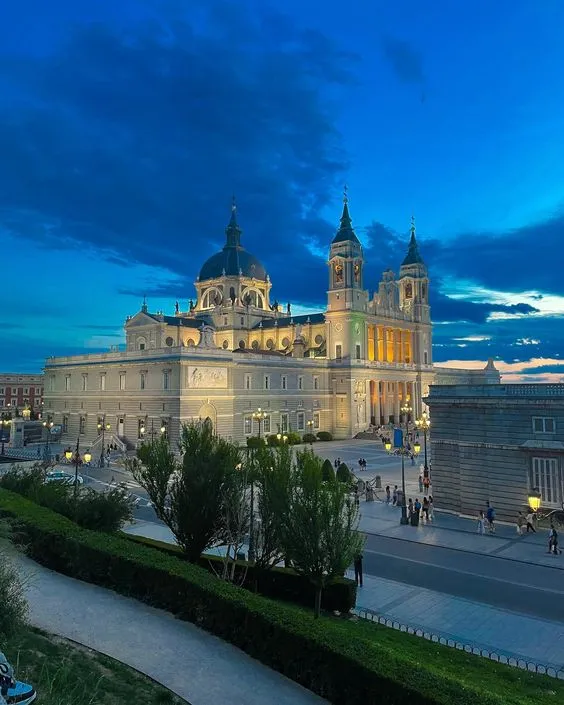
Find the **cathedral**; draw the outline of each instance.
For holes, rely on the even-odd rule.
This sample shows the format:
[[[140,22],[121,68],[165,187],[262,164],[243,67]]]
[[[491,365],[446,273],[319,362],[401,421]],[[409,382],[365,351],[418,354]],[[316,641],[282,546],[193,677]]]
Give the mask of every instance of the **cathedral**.
[[[329,247],[327,306],[322,312],[294,316],[289,303],[285,308],[271,297],[272,282],[262,262],[245,249],[235,202],[225,232],[225,246],[203,263],[195,284],[196,296],[183,311],[177,302],[173,315],[150,311],[145,299],[140,311],[125,320],[126,350],[47,359],[45,369],[45,415],[62,428],[63,436],[96,445],[104,433],[129,449],[154,434],[163,433],[175,444],[183,422],[209,418],[218,434],[243,443],[250,435],[295,432],[302,434],[325,431],[342,440],[379,425],[400,422],[400,408],[407,404],[416,418],[425,410],[423,400],[431,384],[499,383],[499,375],[492,365],[481,371],[443,369],[433,366],[428,271],[418,247],[414,219],[397,276],[391,269],[384,271],[376,292],[365,289],[365,264],[362,245],[354,231],[346,193],[339,226]]]

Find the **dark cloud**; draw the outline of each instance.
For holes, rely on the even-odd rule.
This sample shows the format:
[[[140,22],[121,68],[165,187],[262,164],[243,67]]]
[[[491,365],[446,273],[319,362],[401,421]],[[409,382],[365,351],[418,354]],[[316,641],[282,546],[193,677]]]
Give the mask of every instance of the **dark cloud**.
[[[286,253],[302,243],[319,224],[321,209],[330,201],[347,165],[332,113],[334,106],[323,93],[347,84],[350,58],[317,32],[303,31],[281,16],[247,11],[239,5],[213,2],[207,15],[191,22],[172,14],[150,24],[131,26],[125,34],[103,24],[79,26],[49,58],[13,58],[6,63],[4,104],[0,119],[0,207],[11,212],[10,231],[41,244],[48,241],[100,248],[114,264],[134,261],[164,267],[194,280],[198,264],[222,244],[231,193],[236,192],[248,249],[258,251],[267,242],[281,242]],[[18,81],[18,101],[14,101],[7,88]],[[177,291],[176,296],[189,296],[192,291]],[[21,213],[34,215],[23,224]]]
[[[392,36],[385,36],[382,41],[382,47],[384,55],[389,64],[399,80],[404,83],[424,85],[425,81],[422,58],[418,52],[408,42]]]

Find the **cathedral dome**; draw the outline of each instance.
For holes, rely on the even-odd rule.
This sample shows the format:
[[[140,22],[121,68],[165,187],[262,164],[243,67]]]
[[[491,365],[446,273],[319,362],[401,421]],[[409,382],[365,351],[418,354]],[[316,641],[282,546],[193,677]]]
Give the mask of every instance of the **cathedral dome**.
[[[233,204],[231,218],[226,230],[226,243],[223,249],[210,257],[202,266],[199,276],[199,281],[217,278],[223,276],[242,276],[259,280],[266,281],[267,276],[265,268],[259,260],[243,248],[240,243],[241,230],[236,222],[236,208]]]

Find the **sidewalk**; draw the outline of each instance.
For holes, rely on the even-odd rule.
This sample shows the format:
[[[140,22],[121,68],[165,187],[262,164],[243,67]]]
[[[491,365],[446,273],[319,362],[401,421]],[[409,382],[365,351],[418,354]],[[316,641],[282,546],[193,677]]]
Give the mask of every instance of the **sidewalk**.
[[[100,587],[78,581],[51,571],[22,556],[17,556],[16,560],[24,576],[30,609],[30,621],[34,626],[75,641],[114,658],[148,675],[193,705],[223,705],[227,702],[236,705],[320,705],[326,701],[247,655],[235,647],[187,622],[177,620],[168,613]]]

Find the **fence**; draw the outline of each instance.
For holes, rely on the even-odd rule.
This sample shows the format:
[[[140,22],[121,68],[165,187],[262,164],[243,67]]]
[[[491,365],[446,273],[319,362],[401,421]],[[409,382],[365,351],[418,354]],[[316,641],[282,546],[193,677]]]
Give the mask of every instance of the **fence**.
[[[436,643],[514,667],[531,672],[564,680],[564,665],[546,664],[515,654],[478,645],[473,643],[445,633],[439,635],[431,632],[426,628],[415,625],[406,625],[392,618],[381,615],[374,611],[366,608],[355,608],[352,612],[359,617],[393,629],[425,639],[431,642]]]

